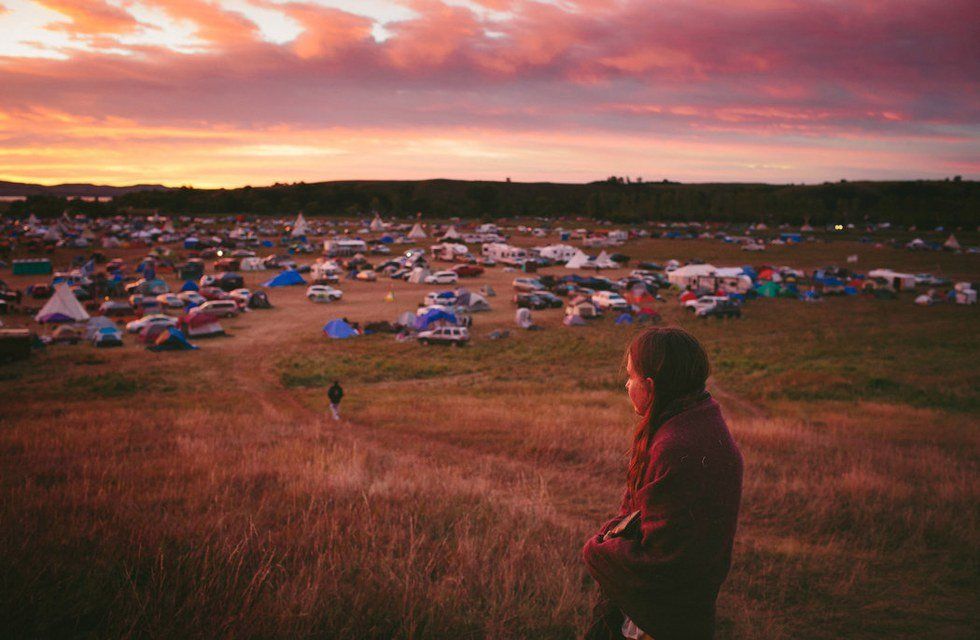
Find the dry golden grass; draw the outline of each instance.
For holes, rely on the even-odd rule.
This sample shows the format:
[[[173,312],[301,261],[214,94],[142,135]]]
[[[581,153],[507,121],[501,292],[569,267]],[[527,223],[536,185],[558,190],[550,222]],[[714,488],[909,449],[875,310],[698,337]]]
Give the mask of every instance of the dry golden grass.
[[[468,350],[426,349],[378,335],[331,343],[318,333],[324,321],[342,314],[359,321],[390,317],[415,303],[429,287],[397,283],[395,306],[382,302],[387,283],[345,285],[345,299],[337,306],[311,305],[295,289],[272,292],[276,309],[225,323],[234,337],[201,342],[198,352],[151,354],[132,344],[114,352],[65,346],[0,370],[0,624],[5,637],[240,638],[532,638],[574,638],[585,622],[593,586],[578,558],[582,542],[618,504],[632,418],[623,398],[618,358],[633,329],[602,322],[577,331],[559,328],[560,311],[536,314],[546,328],[494,343],[478,339],[489,329],[513,323],[505,272],[488,276],[499,292],[494,311],[477,317],[476,342]],[[834,300],[818,305],[766,300],[751,304],[743,321],[700,323],[667,304],[666,319],[691,328],[707,345],[717,368],[711,387],[722,401],[746,460],[744,499],[733,570],[719,600],[720,638],[973,638],[977,628],[978,471],[976,310],[951,307],[920,309],[902,301]],[[327,419],[325,387],[336,374],[347,387],[341,424]],[[823,384],[843,380],[831,395],[820,395]]]

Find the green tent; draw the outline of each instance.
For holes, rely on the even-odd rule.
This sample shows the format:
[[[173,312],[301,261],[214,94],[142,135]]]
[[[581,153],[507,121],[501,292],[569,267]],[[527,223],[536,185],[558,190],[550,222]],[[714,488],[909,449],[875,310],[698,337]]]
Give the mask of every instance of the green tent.
[[[756,287],[755,290],[758,295],[764,297],[776,297],[780,292],[780,285],[774,282],[770,281],[768,282],[764,282]]]

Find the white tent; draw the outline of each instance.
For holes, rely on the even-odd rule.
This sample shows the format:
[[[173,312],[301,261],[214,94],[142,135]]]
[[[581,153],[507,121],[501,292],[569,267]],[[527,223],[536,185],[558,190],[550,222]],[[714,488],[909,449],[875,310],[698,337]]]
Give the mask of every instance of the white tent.
[[[677,268],[668,274],[668,279],[671,284],[677,286],[682,289],[694,283],[699,277],[714,275],[716,269],[713,265],[707,264],[693,264]]]
[[[245,271],[255,271],[264,270],[266,266],[264,260],[258,257],[243,257],[240,263],[240,270]]]
[[[302,213],[299,213],[293,225],[291,233],[291,237],[299,237],[308,234],[308,225]]]
[[[415,267],[410,273],[407,279],[407,282],[412,283],[424,283],[424,278],[431,274],[430,270],[424,267]]]
[[[533,325],[531,311],[527,308],[518,308],[516,312],[515,319],[517,326],[523,329],[527,329]]]
[[[427,237],[427,235],[423,229],[421,223],[416,222],[407,236],[407,237],[414,240],[423,239]]]
[[[947,249],[957,251],[961,249],[961,245],[952,233],[950,235],[943,245],[944,248]]]
[[[585,268],[592,265],[590,263],[591,259],[588,255],[581,251],[579,251],[571,257],[565,265],[566,268],[573,269],[578,269]]]
[[[914,289],[916,284],[914,275],[904,273],[896,272],[890,269],[876,269],[868,272],[868,277],[873,278],[880,278],[885,279],[895,290],[907,290]]]
[[[85,310],[71,291],[67,284],[63,283],[58,283],[55,287],[54,293],[52,296],[35,317],[35,321],[44,322],[48,317],[56,315],[63,316],[79,322],[88,320],[90,316]]]
[[[614,268],[618,266],[603,249],[595,260],[594,265],[598,268],[603,269],[610,268]]]
[[[370,224],[370,230],[374,232],[378,232],[382,231],[386,228],[386,224],[382,220],[379,214],[376,213],[373,220]]]
[[[444,240],[459,240],[462,238],[453,224],[443,235],[441,239]]]

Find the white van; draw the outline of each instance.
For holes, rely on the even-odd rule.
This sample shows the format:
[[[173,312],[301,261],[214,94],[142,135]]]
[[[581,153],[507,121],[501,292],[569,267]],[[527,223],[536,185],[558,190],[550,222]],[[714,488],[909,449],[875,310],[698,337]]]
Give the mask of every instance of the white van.
[[[210,314],[219,317],[233,317],[238,315],[240,311],[238,304],[233,300],[212,300],[204,303],[199,306],[200,312]]]

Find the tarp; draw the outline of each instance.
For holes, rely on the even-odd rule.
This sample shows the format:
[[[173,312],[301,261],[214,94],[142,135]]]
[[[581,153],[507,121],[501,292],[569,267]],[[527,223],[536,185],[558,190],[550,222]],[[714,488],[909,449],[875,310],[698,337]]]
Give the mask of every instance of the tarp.
[[[271,279],[265,282],[262,286],[267,287],[277,287],[299,285],[307,284],[306,282],[299,273],[299,272],[294,269],[288,269],[290,270],[283,271]]]
[[[85,310],[71,291],[67,284],[61,282],[55,286],[53,295],[35,317],[36,321],[40,323],[65,322],[79,322],[88,320],[90,316]]]
[[[336,319],[327,323],[323,328],[324,333],[330,338],[339,339],[344,339],[356,336],[357,332],[348,324],[341,319]]]
[[[426,329],[433,323],[440,321],[444,321],[456,325],[458,321],[454,314],[440,309],[432,309],[421,315],[416,317],[415,322],[415,329],[420,330]]]

